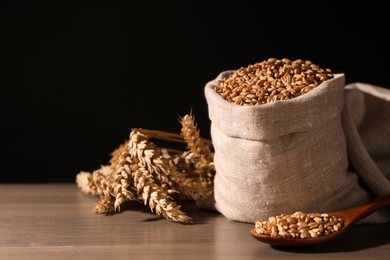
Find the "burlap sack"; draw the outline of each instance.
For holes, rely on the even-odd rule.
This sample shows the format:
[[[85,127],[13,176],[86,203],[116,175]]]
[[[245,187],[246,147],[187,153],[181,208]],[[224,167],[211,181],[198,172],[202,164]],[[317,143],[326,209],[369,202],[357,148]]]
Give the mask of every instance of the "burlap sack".
[[[205,85],[205,92],[211,124],[211,136],[215,151],[214,161],[216,169],[214,184],[214,208],[230,220],[253,223],[258,220],[264,220],[271,216],[282,214],[290,214],[298,210],[306,212],[328,212],[343,209],[362,204],[371,199],[369,192],[360,185],[358,175],[348,170],[348,162],[346,141],[341,122],[344,100],[345,79],[343,74],[338,74],[332,79],[325,82],[305,95],[288,100],[255,106],[242,106],[227,101],[213,89],[220,79],[233,73],[235,71],[226,71]],[[384,222],[389,220],[388,216],[375,213],[368,218],[373,222]],[[381,194],[386,192],[385,188]]]
[[[343,126],[347,142],[348,155],[351,165],[355,171],[367,186],[375,195],[380,196],[390,193],[390,90],[377,86],[361,83],[354,83],[346,86],[345,93],[345,108],[343,112]]]

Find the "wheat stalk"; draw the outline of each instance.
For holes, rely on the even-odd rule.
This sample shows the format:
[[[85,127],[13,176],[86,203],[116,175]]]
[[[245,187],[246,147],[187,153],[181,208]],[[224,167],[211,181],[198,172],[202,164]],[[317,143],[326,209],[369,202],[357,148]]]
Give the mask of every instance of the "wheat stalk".
[[[212,144],[211,140],[201,138],[192,114],[179,119],[182,125],[182,132],[178,134],[163,131],[138,128],[132,129],[128,139],[112,152],[108,166],[103,166],[92,173],[81,172],[76,176],[76,181],[80,189],[87,194],[99,196],[100,200],[96,204],[95,209],[96,213],[107,213],[119,211],[122,204],[130,200],[135,200],[149,206],[152,212],[173,222],[186,223],[192,223],[192,219],[185,212],[181,211],[181,207],[176,200],[189,199],[196,201],[202,200],[210,196],[213,190],[213,179],[216,172],[212,161],[213,153],[211,152]],[[169,148],[160,148],[149,140],[153,138],[173,142],[186,143],[189,150],[185,151]]]

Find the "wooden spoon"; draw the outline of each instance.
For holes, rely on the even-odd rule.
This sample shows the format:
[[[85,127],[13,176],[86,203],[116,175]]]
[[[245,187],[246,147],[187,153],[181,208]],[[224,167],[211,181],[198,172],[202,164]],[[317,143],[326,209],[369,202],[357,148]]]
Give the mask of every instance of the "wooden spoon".
[[[273,237],[266,235],[256,233],[255,229],[251,229],[250,233],[254,238],[262,242],[267,243],[271,245],[277,246],[294,247],[302,247],[316,245],[328,242],[333,240],[340,236],[348,229],[354,224],[366,217],[370,215],[380,209],[385,207],[390,206],[390,194],[377,198],[363,205],[348,209],[329,213],[327,213],[331,216],[333,216],[344,219],[344,224],[342,229],[329,235],[321,236],[317,238],[309,238],[305,239],[297,238],[293,238]]]

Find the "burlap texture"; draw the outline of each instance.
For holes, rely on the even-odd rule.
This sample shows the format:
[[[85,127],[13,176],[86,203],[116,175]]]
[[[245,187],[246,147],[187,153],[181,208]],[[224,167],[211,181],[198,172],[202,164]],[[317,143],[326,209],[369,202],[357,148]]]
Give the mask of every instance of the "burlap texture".
[[[215,91],[214,87],[222,77],[226,77],[235,71],[226,71],[205,85],[205,92],[211,124],[211,135],[215,151],[214,161],[216,169],[214,184],[214,195],[212,207],[229,219],[237,221],[253,223],[258,220],[264,220],[271,216],[292,213],[296,211],[313,212],[328,212],[347,208],[365,203],[372,198],[369,191],[361,186],[359,175],[349,170],[346,140],[342,125],[342,113],[344,106],[344,96],[345,80],[343,74],[336,74],[334,78],[325,82],[305,95],[291,99],[255,106],[242,106],[227,101]],[[384,222],[389,220],[387,212],[381,214],[374,214],[367,219],[372,222]],[[385,186],[379,194],[390,192]],[[382,167],[388,167],[384,163]]]
[[[390,90],[377,86],[361,83],[354,83],[346,86],[345,93],[345,108],[343,112],[343,126],[347,142],[348,155],[351,165],[359,176],[367,186],[375,195],[380,196],[390,193]]]

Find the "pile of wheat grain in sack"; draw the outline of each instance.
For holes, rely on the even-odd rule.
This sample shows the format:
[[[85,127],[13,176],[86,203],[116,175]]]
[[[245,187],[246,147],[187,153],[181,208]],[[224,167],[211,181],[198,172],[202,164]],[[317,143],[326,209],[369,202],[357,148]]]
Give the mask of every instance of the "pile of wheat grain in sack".
[[[231,220],[252,223],[275,215],[292,213],[298,210],[305,212],[329,212],[348,208],[362,204],[378,196],[390,193],[390,90],[366,84],[353,84],[345,86],[345,74],[332,74],[331,69],[324,69],[309,61],[272,58],[237,70],[224,71],[205,85],[205,94],[211,126],[211,136],[215,151],[214,160],[216,172],[213,197],[205,204],[208,209],[213,208]],[[390,211],[383,209],[366,218],[363,223],[382,223],[390,220]]]

